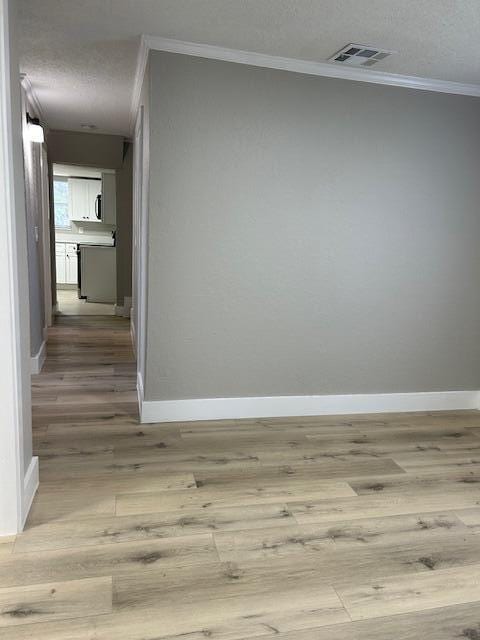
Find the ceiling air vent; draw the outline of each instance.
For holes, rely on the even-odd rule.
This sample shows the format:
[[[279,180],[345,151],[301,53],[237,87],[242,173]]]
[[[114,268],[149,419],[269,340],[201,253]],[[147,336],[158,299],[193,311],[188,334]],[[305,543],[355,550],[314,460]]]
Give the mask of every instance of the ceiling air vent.
[[[330,58],[327,61],[348,66],[363,67],[371,67],[388,57],[394,52],[370,46],[350,44],[343,48]]]

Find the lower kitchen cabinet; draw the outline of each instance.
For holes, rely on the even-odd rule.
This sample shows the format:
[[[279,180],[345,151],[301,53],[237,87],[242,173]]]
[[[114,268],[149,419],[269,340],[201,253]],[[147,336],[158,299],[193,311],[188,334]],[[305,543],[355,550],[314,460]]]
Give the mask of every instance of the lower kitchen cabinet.
[[[75,243],[70,243],[56,242],[56,280],[57,284],[77,284],[78,280],[78,269],[77,246]]]

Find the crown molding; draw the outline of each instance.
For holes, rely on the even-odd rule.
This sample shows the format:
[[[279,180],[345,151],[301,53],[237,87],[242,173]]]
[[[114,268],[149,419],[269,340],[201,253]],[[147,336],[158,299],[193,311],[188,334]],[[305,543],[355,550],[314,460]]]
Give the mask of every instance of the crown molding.
[[[470,96],[480,97],[480,84],[468,84],[429,78],[388,73],[376,71],[370,69],[348,68],[329,63],[282,57],[247,51],[225,48],[212,45],[188,42],[155,36],[142,35],[138,59],[134,93],[132,105],[132,114],[137,112],[140,91],[149,51],[155,50],[225,61],[254,66],[288,71],[304,74],[407,88],[411,89]]]
[[[43,113],[41,105],[34,90],[30,80],[25,73],[21,73],[20,78],[21,84],[24,90],[29,103],[31,104],[34,110],[37,117],[43,122],[45,122]]]

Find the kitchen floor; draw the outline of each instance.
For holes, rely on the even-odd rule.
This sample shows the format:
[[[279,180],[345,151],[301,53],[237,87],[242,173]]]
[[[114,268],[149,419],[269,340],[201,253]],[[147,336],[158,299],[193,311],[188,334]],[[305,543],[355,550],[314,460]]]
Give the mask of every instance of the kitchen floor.
[[[105,315],[110,316],[115,315],[115,309],[113,304],[95,303],[88,302],[83,299],[79,299],[76,289],[67,290],[61,289],[57,289],[57,314],[62,315]]]
[[[128,321],[122,318],[58,316],[49,332],[47,359],[41,374],[32,378],[35,455],[40,455],[40,485],[24,534],[0,543],[0,640],[230,640],[451,640],[480,638],[480,412],[462,412],[334,416],[162,424],[138,424],[134,364]]]

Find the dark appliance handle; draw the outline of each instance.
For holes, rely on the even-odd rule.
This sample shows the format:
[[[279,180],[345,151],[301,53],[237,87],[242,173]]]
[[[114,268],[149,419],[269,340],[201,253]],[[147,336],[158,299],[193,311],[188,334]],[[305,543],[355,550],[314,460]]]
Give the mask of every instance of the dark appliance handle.
[[[101,196],[99,193],[96,198],[95,205],[95,210],[96,218],[99,220],[101,220]]]

